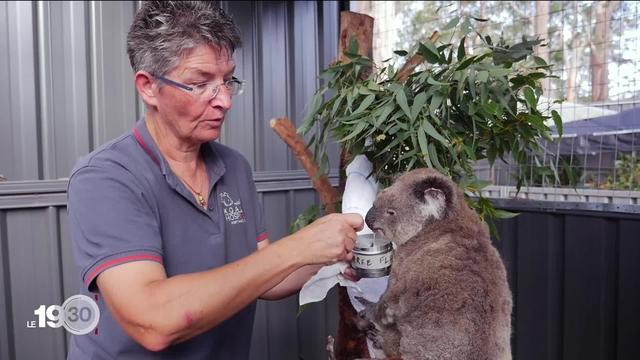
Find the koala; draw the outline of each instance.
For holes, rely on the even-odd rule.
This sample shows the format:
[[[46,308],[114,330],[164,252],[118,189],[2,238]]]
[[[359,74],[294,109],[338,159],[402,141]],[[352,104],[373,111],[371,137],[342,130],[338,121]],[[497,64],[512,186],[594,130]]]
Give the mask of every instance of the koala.
[[[487,228],[476,213],[467,206],[462,192],[453,181],[433,169],[417,169],[401,175],[391,186],[379,193],[365,220],[369,227],[392,241],[396,247],[387,290],[376,304],[369,303],[361,314],[363,320],[369,321],[368,329],[377,333],[378,343],[388,358],[417,359],[488,360],[511,359],[510,345],[512,300],[505,269],[498,252],[491,244]]]

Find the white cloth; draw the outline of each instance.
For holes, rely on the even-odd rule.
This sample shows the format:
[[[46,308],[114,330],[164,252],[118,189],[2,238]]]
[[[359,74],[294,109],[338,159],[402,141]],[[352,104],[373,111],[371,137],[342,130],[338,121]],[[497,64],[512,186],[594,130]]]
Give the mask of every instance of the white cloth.
[[[309,280],[305,283],[300,292],[299,297],[299,305],[301,306],[308,303],[320,301],[324,299],[328,291],[338,283],[342,286],[351,287],[359,290],[358,285],[354,282],[345,278],[342,274],[349,265],[347,262],[340,262],[335,264],[323,267]]]
[[[338,283],[342,286],[346,286],[351,303],[358,312],[364,309],[363,305],[355,299],[356,296],[364,298],[372,302],[377,302],[387,288],[388,276],[377,278],[363,278],[356,283],[344,278],[343,273],[349,265],[345,262],[340,262],[320,269],[317,274],[305,283],[299,294],[299,306],[309,303],[323,300],[330,289]],[[378,191],[378,182],[372,177],[367,177],[372,171],[372,163],[363,155],[357,155],[346,169],[347,179],[343,196],[342,207],[343,213],[358,213],[364,218],[372,206]],[[379,350],[373,348],[371,341],[366,339],[370,354],[379,355]],[[357,235],[371,234],[372,230],[365,224],[363,229]]]
[[[305,283],[300,292],[299,299],[301,305],[311,302],[323,300],[330,289],[338,283],[343,286],[347,286],[350,299],[353,306],[358,312],[364,308],[353,296],[359,296],[376,303],[386,288],[387,277],[379,278],[369,278],[361,279],[358,283],[345,279],[342,274],[349,264],[342,262],[321,268],[318,273]],[[372,177],[367,177],[372,171],[372,165],[364,155],[357,155],[346,169],[347,177],[342,205],[343,213],[359,213],[364,219],[368,211],[372,206],[378,191],[378,182]],[[365,223],[364,229],[357,233],[360,235],[373,233]]]

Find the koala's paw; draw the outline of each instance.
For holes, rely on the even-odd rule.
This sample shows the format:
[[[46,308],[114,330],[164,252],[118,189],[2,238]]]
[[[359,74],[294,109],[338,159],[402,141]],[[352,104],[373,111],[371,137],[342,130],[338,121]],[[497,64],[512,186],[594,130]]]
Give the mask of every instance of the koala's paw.
[[[335,341],[333,337],[332,336],[328,336],[327,341],[326,349],[328,353],[328,360],[336,360],[335,356],[334,345]]]
[[[368,331],[373,328],[375,328],[375,326],[371,320],[370,319],[366,310],[361,310],[363,311],[358,312],[356,320],[356,326],[359,330],[364,332]]]
[[[383,325],[387,326],[395,323],[395,314],[391,309],[387,307],[384,312],[383,316],[381,317],[380,321]]]
[[[383,340],[379,330],[374,326],[366,332],[367,337],[371,342],[372,346],[377,349],[382,349],[383,345]]]

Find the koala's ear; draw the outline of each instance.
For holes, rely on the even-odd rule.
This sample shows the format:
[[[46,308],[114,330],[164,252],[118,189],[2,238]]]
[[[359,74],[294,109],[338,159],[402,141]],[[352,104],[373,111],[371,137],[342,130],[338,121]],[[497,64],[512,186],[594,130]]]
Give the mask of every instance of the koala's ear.
[[[423,195],[424,195],[425,200],[434,200],[440,202],[444,202],[445,198],[445,194],[444,193],[441,189],[435,188],[429,188],[425,190]]]
[[[416,198],[423,202],[436,201],[442,202],[446,201],[447,196],[445,191],[446,185],[443,180],[438,178],[432,177],[427,178],[418,182],[414,185],[413,192]]]

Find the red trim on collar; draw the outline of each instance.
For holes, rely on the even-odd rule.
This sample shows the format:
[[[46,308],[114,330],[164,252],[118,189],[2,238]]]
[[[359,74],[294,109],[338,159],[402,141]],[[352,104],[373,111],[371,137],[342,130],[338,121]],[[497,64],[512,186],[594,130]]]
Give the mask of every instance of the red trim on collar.
[[[147,154],[156,164],[160,169],[161,167],[160,162],[159,160],[152,151],[143,140],[141,136],[135,127],[134,126],[133,131],[134,135],[138,143]]]

